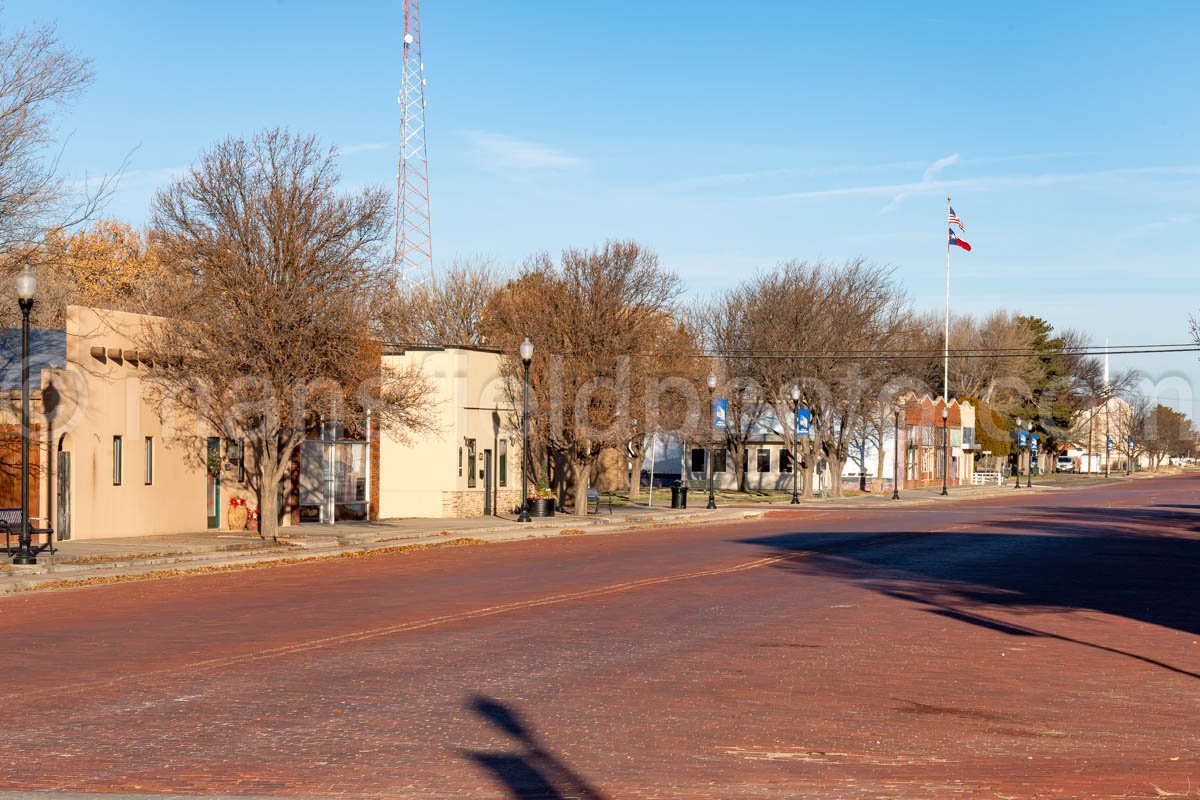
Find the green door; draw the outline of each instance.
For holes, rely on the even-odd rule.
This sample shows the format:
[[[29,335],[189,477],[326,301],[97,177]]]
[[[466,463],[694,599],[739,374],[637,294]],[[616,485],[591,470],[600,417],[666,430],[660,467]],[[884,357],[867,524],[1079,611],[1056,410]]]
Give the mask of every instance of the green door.
[[[206,476],[207,518],[207,529],[218,529],[220,525],[220,468],[221,464],[220,451],[220,438],[210,436],[207,440]]]

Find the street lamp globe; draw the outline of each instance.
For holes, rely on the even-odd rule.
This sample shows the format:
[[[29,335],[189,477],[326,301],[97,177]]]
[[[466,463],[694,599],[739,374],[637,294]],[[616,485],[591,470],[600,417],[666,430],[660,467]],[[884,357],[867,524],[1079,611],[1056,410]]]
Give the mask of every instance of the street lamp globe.
[[[715,374],[710,372],[707,378],[707,385],[710,390],[715,389],[717,382],[717,378]]]
[[[794,402],[798,402],[800,398],[800,391],[798,386],[793,386],[791,390],[791,398]]]
[[[949,412],[948,411],[948,407],[943,406],[941,411],[941,415],[944,420],[948,419]]]
[[[35,295],[37,287],[37,280],[35,275],[30,269],[26,268],[20,271],[16,278],[16,289],[19,300],[26,302],[31,301]]]
[[[534,352],[534,345],[527,336],[519,346],[519,352],[521,360],[527,365],[531,362]]]

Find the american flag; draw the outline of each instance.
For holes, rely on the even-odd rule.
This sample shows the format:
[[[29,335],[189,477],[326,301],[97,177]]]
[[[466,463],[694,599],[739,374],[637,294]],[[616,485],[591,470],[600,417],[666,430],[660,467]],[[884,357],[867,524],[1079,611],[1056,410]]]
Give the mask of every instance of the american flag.
[[[949,207],[949,224],[958,226],[961,230],[965,232],[965,227],[954,211],[952,207]]]

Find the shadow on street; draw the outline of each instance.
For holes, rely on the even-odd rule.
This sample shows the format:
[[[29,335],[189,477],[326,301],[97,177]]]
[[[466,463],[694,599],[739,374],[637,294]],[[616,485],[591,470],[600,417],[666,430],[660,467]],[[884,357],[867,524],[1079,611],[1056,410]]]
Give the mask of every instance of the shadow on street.
[[[509,706],[483,695],[475,695],[467,705],[474,713],[511,739],[512,750],[501,752],[464,751],[463,755],[480,765],[496,778],[515,800],[605,800],[605,796],[543,746],[532,728]]]
[[[1048,611],[1091,611],[1200,635],[1200,603],[1194,590],[1200,570],[1200,526],[1196,512],[1172,504],[1135,508],[1051,507],[1021,518],[999,517],[979,521],[976,531],[927,533],[918,530],[877,535],[839,535],[833,532],[785,534],[741,540],[780,553],[813,553],[809,558],[781,562],[777,567],[801,574],[838,577],[921,607],[929,613],[1014,636],[1053,638],[1126,656],[1183,675],[1200,679],[1200,673],[1099,643],[1084,641],[989,616],[989,611],[1003,611],[1006,616]],[[865,546],[874,539],[879,546]]]

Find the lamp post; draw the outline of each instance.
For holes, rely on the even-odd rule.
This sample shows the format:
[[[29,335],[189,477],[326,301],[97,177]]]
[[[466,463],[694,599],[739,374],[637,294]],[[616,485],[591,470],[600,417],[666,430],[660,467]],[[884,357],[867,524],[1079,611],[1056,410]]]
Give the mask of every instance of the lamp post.
[[[1026,488],[1031,488],[1032,460],[1033,456],[1032,441],[1032,435],[1033,423],[1028,421],[1026,431],[1027,429],[1026,449],[1028,454],[1027,459],[1027,468],[1026,475],[1027,477]]]
[[[943,485],[941,495],[948,496],[948,473],[950,465],[949,452],[948,421],[948,407],[944,403],[941,412],[943,424]]]
[[[798,413],[799,407],[800,391],[798,386],[792,386],[791,395],[793,414],[793,440],[791,456],[791,466],[793,477],[793,490],[791,500],[791,504],[799,504],[798,487],[798,463],[797,458],[798,448]]]
[[[19,535],[19,547],[12,560],[13,565],[33,565],[37,563],[36,555],[31,546],[29,506],[30,413],[30,317],[37,285],[36,277],[27,266],[17,275],[16,284],[19,305],[22,315],[22,344],[21,386],[22,394],[21,429],[22,436],[21,443],[21,527]]]
[[[713,480],[712,445],[713,431],[715,427],[715,409],[714,404],[717,379],[715,373],[710,373],[707,378],[707,384],[710,396],[710,427],[706,441],[706,456],[707,478],[708,497],[706,509],[717,509],[715,498]]]
[[[519,353],[523,366],[523,402],[522,425],[523,438],[522,451],[522,501],[518,522],[531,522],[528,506],[528,472],[529,456],[528,452],[529,438],[528,412],[529,390],[529,371],[534,351],[534,344],[526,337],[519,347]]]
[[[898,486],[900,478],[899,445],[899,426],[900,408],[894,409],[894,435],[893,480],[893,489],[892,500],[900,500]]]
[[[1014,472],[1015,476],[1015,483],[1014,488],[1021,488],[1020,477],[1021,455],[1020,440],[1020,433],[1023,429],[1023,421],[1019,416],[1016,420],[1016,425],[1013,437],[1016,445],[1016,455]]]

